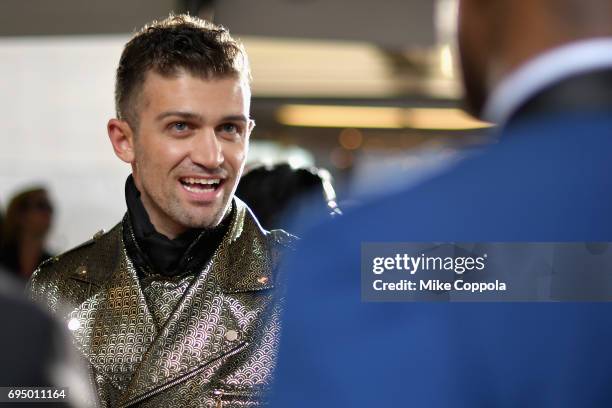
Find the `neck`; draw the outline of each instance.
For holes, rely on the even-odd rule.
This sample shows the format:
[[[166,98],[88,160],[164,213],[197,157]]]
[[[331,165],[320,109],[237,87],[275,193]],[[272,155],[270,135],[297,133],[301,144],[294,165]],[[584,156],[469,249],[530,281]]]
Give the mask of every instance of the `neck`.
[[[141,194],[140,199],[151,223],[157,232],[172,240],[188,230],[185,226],[176,223],[166,217],[160,215],[161,209],[147,197]]]
[[[139,184],[135,177],[131,174],[126,182],[126,198],[128,207],[131,211],[135,211],[138,218],[144,220],[144,224],[150,224],[154,228],[156,232],[172,240],[188,230],[188,228],[169,219],[158,205],[146,194],[142,194],[143,188]]]
[[[609,17],[612,7],[608,2],[601,1],[596,5],[572,4],[566,0],[564,4],[557,4],[557,0],[549,1],[535,1],[513,2],[504,10],[506,14],[498,36],[491,36],[496,38],[495,42],[490,44],[492,58],[490,65],[490,85],[495,86],[504,78],[514,73],[526,64],[544,54],[563,46],[586,40],[612,37],[612,23]],[[516,32],[516,27],[520,27],[520,33]]]
[[[612,66],[612,39],[593,39],[588,41],[580,41],[548,51],[537,56],[503,79],[491,92],[484,109],[483,116],[486,120],[503,125],[514,115],[519,108],[538,95],[549,89],[576,77],[582,77],[587,74],[599,71],[608,71]],[[597,88],[602,86],[607,89],[607,73],[602,79],[584,81],[572,88],[571,97],[567,97],[568,88],[564,91],[566,96],[556,95],[557,102],[553,103],[549,98],[546,104],[539,104],[542,106],[562,108],[571,111],[579,110],[580,106],[591,106],[601,93]]]
[[[176,228],[174,224],[169,225],[157,222],[155,208],[145,207],[146,200],[142,200],[133,181],[130,177],[126,183],[126,200],[128,208],[128,223],[124,225],[124,241],[129,254],[140,272],[146,275],[152,275],[159,274],[167,276],[176,276],[188,271],[200,270],[204,262],[211,257],[225,235],[231,220],[229,216],[217,227],[204,229],[196,228]]]

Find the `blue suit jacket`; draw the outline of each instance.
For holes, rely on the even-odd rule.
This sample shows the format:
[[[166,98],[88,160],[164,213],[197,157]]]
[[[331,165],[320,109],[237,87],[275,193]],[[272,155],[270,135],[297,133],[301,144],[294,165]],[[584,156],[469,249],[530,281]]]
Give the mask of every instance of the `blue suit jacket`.
[[[612,241],[612,117],[594,114],[575,114],[517,122],[507,128],[499,144],[415,189],[399,193],[358,209],[332,223],[322,225],[305,236],[297,253],[288,261],[287,305],[272,407],[553,407],[612,407],[612,303],[363,303],[360,298],[360,242],[453,241],[475,242],[542,241]]]

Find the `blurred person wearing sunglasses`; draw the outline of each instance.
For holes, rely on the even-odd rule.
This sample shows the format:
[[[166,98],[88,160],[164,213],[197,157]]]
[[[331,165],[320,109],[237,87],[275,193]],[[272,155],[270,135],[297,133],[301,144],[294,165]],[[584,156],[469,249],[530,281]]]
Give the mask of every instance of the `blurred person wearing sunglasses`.
[[[52,223],[53,207],[49,199],[47,191],[41,187],[34,187],[18,193],[10,200],[7,210],[3,230],[3,237],[0,246],[0,264],[8,271],[21,278],[24,282],[28,279],[39,264],[51,257],[45,248],[45,242]]]

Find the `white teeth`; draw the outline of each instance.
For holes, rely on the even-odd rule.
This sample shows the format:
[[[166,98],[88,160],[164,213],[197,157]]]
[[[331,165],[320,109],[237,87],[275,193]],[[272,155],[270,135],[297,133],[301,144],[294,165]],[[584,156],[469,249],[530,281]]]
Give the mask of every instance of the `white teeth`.
[[[220,183],[222,179],[215,179],[193,178],[182,178],[181,181],[183,186],[187,191],[195,193],[201,193],[207,191],[214,191]]]
[[[210,186],[202,187],[195,187],[183,184],[183,186],[186,190],[191,192],[198,193],[204,191],[209,191],[214,190],[214,187]]]
[[[207,185],[218,184],[220,183],[220,179],[211,179],[187,178],[182,180],[186,182],[186,183],[193,184],[198,184]]]

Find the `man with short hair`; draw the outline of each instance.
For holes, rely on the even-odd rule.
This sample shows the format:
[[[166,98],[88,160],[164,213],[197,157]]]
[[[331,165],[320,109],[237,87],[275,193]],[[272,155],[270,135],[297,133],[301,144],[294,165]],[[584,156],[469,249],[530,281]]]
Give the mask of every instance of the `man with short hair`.
[[[286,269],[290,271],[273,407],[523,407],[612,407],[612,351],[612,305],[608,303],[521,302],[511,303],[366,303],[361,301],[361,244],[369,242],[612,242],[612,2],[605,0],[460,0],[459,40],[468,100],[472,111],[500,124],[499,142],[418,187],[392,195],[345,214],[343,218],[307,233]],[[532,277],[535,287],[540,276],[554,280],[559,273],[544,262],[533,267],[541,275]],[[588,277],[581,268],[572,271],[572,285],[581,286]],[[609,283],[611,271],[601,268],[598,278]],[[556,286],[543,283],[541,287],[554,293]],[[321,236],[330,237],[334,244],[320,241]]]
[[[117,70],[116,93],[117,118],[108,121],[108,134],[116,155],[133,169],[126,183],[127,215],[112,230],[44,264],[37,270],[28,287],[32,298],[43,302],[64,320],[74,336],[75,344],[90,362],[91,378],[101,406],[177,407],[182,406],[251,406],[262,401],[273,371],[279,328],[279,306],[272,296],[279,254],[294,238],[281,231],[265,232],[245,205],[233,195],[245,163],[253,122],[250,118],[250,69],[244,48],[223,28],[182,14],[145,26],[126,44]]]

